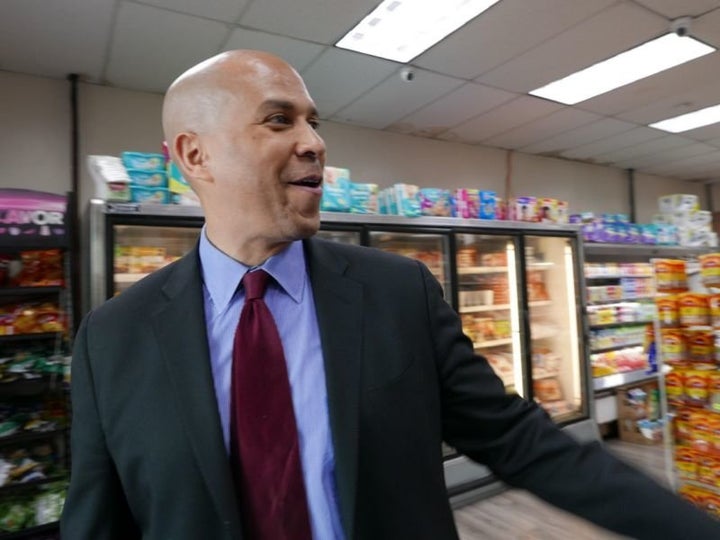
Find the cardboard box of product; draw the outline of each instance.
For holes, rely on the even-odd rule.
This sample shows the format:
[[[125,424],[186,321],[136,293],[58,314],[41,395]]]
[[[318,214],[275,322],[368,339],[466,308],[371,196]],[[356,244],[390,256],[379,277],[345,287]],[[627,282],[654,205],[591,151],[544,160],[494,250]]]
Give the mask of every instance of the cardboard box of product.
[[[653,381],[617,389],[618,433],[620,440],[637,444],[650,445],[662,444],[662,431],[656,431],[652,433],[643,433],[638,423],[647,420],[654,420],[658,417],[659,397],[659,390],[657,382]]]

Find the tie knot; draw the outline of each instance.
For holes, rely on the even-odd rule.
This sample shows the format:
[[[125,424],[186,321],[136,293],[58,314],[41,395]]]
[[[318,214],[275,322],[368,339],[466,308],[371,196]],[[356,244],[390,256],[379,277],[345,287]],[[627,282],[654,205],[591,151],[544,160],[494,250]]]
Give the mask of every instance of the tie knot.
[[[255,271],[249,271],[243,276],[242,281],[246,296],[245,300],[247,301],[263,297],[268,283],[269,275],[265,270],[257,270]]]

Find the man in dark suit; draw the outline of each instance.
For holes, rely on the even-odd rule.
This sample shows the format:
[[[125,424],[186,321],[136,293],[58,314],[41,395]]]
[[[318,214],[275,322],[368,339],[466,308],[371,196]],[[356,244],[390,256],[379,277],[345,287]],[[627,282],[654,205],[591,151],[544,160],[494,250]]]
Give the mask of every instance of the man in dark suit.
[[[280,58],[256,51],[231,51],[210,59],[183,74],[169,89],[164,103],[163,123],[171,154],[203,204],[206,220],[197,247],[179,261],[155,273],[88,315],[79,329],[73,360],[72,478],[62,520],[64,540],[134,539],[171,540],[272,538],[444,540],[457,537],[444,485],[441,441],[489,467],[508,484],[525,488],[554,504],[612,530],[642,539],[719,538],[720,524],[605,452],[599,444],[580,445],[558,429],[538,405],[508,394],[483,357],[476,356],[455,312],[444,302],[439,285],[421,263],[373,250],[312,239],[319,226],[319,206],[325,146],[317,131],[318,114],[299,75]],[[275,320],[284,353],[294,412],[302,495],[286,496],[282,482],[265,487],[248,482],[265,464],[253,464],[236,448],[256,441],[235,424],[249,393],[275,402],[275,384],[235,393],[234,365],[245,342],[232,340],[235,327],[251,293],[244,276],[260,268],[272,277],[264,298]],[[270,523],[279,533],[251,533],[256,513],[277,510],[247,504],[255,487],[283,501]],[[282,525],[297,506],[305,512],[307,532]]]

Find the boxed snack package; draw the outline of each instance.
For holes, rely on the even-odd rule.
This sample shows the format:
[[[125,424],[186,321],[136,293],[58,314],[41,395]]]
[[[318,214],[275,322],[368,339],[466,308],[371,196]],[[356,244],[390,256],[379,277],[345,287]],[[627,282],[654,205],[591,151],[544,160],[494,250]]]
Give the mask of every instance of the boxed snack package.
[[[323,190],[321,202],[321,210],[327,211],[344,212],[350,211],[351,200],[350,185],[350,173],[349,169],[327,166],[324,169]]]
[[[362,183],[350,182],[350,212],[361,214],[374,214],[378,213],[378,185],[373,183]]]
[[[163,170],[126,169],[131,182],[131,186],[153,187],[162,188],[167,188],[168,184],[167,172]]]
[[[167,161],[167,170],[168,188],[170,193],[171,201],[176,204],[195,206],[199,206],[199,200],[189,183],[185,180],[177,166],[173,161]]]
[[[516,221],[524,221],[535,222],[538,220],[537,199],[534,197],[517,197],[511,201],[510,208],[510,219]]]
[[[458,188],[455,192],[453,200],[453,216],[468,219],[478,219],[480,214],[480,191],[476,189],[466,188]]]
[[[417,185],[401,183],[395,183],[392,188],[397,206],[397,214],[406,217],[417,217],[421,215],[420,202],[418,196],[419,188]]]
[[[479,212],[478,217],[481,219],[496,219],[497,211],[497,194],[493,191],[483,190],[479,192]]]
[[[687,194],[670,194],[659,197],[658,202],[660,213],[671,214],[677,211],[695,211],[699,210],[699,203],[697,195]]]
[[[558,199],[550,198],[538,198],[537,203],[538,221],[545,223],[556,223],[557,207]]]
[[[165,168],[165,156],[160,153],[153,153],[131,152],[126,151],[121,153],[121,160],[126,169],[151,171],[164,170]]]
[[[96,198],[97,197],[107,201],[126,202],[130,201],[131,197],[130,188],[130,178],[120,158],[114,156],[90,155],[87,159],[88,170],[94,182]]]
[[[432,216],[449,217],[452,215],[452,200],[450,192],[448,190],[436,188],[421,188],[418,192],[418,196],[422,215]]]

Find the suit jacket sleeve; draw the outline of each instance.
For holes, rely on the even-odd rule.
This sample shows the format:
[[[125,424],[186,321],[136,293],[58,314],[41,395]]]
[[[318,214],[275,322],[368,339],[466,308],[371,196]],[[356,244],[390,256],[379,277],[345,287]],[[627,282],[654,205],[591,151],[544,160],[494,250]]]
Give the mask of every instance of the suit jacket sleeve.
[[[470,340],[464,335],[457,315],[443,299],[439,284],[424,268],[429,315],[442,390],[443,432],[446,441],[468,457],[490,467],[497,476],[510,485],[526,489],[554,505],[616,532],[641,539],[720,538],[720,523],[694,507],[648,477],[612,456],[598,443],[580,444],[559,429],[539,405],[505,393],[504,386],[485,359],[474,354]]]
[[[88,329],[92,313],[83,320],[76,337],[72,362],[72,420],[71,437],[72,461],[71,482],[61,518],[61,533],[63,538],[78,540],[131,540],[140,536],[128,507],[112,458],[108,451],[98,411],[98,404],[94,389],[90,340]]]

